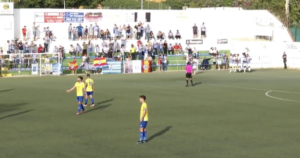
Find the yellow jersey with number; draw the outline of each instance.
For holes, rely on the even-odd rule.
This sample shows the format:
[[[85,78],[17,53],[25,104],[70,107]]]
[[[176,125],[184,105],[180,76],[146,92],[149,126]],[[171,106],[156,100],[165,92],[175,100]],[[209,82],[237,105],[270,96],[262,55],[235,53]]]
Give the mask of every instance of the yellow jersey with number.
[[[144,117],[143,121],[148,121],[149,120],[148,115],[148,108],[146,103],[143,103],[141,106],[140,115],[140,119],[142,119],[143,113],[145,109],[146,111],[145,110],[146,113]]]
[[[78,96],[84,96],[84,92],[85,86],[83,82],[76,82],[75,84],[77,95]]]
[[[88,92],[92,92],[93,91],[93,87],[94,81],[91,79],[89,78],[85,80],[86,88],[87,93]]]

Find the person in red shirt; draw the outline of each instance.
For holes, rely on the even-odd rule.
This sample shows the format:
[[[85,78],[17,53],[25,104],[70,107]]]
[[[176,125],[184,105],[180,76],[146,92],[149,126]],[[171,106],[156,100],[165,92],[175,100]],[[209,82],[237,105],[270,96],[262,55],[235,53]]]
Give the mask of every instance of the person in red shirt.
[[[44,48],[43,48],[41,44],[39,44],[38,51],[38,53],[43,53]]]
[[[179,54],[181,54],[182,50],[182,47],[180,43],[178,45]]]
[[[23,37],[23,41],[26,41],[26,34],[27,30],[25,25],[24,28],[22,30]]]
[[[137,43],[137,47],[140,47],[141,43],[142,44],[141,40],[138,40]]]
[[[174,46],[175,55],[178,55],[179,53],[179,44],[178,46],[176,42]]]
[[[160,72],[162,67],[162,62],[161,53],[158,58],[157,66],[159,69]]]

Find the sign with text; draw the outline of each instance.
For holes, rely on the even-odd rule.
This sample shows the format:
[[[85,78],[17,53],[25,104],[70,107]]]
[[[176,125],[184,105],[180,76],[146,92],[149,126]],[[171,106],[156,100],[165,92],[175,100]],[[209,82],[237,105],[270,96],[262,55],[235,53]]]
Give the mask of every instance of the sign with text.
[[[142,69],[141,64],[142,64],[140,60],[133,60],[131,61],[126,61],[124,64],[125,69],[125,73],[141,73],[142,71]]]
[[[203,44],[203,40],[201,39],[194,39],[190,40],[186,40],[186,44]]]
[[[218,39],[217,42],[217,44],[228,44],[228,40],[226,39]]]
[[[89,13],[85,13],[84,17],[84,21],[89,22],[100,22],[101,21],[103,17],[102,12],[87,12]]]
[[[39,23],[44,23],[45,19],[44,13],[42,12],[35,12],[34,15],[34,22]]]
[[[1,3],[0,1],[0,15],[5,14],[10,14],[10,15],[14,14],[14,4],[12,3]]]
[[[73,23],[83,23],[84,21],[84,13],[82,12],[65,12],[64,22]]]
[[[66,13],[62,12],[45,12],[44,15],[44,22],[47,23],[63,23],[64,21],[64,14]]]

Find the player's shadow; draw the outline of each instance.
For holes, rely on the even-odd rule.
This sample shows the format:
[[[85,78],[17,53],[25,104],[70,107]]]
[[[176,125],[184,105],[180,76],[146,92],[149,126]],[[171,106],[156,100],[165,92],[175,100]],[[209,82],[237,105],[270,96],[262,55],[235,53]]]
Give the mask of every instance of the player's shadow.
[[[173,126],[167,126],[166,128],[158,132],[151,136],[147,139],[147,142],[149,142],[157,137],[158,137],[164,134],[169,131],[172,127]]]
[[[23,114],[24,114],[35,110],[30,109],[32,110],[27,110],[22,112],[11,114],[0,118],[0,120],[5,119],[11,117],[17,116]]]
[[[27,105],[27,103],[23,103],[11,104],[1,104],[0,102],[0,114],[3,113],[16,110],[25,105]]]
[[[94,108],[85,112],[87,113],[97,110],[103,110],[110,106],[111,105],[113,104],[101,105],[102,104],[107,103],[112,101],[115,99],[113,98],[111,99],[110,99],[96,103],[95,106],[96,107],[92,107]]]
[[[103,110],[112,105],[113,104],[108,104],[106,105],[96,106],[92,109],[85,112],[87,113],[92,112],[98,110]]]
[[[114,100],[114,98],[107,100],[96,103],[95,106],[97,106],[105,103],[110,102]]]
[[[198,82],[194,83],[194,87],[195,86],[202,84],[202,82]]]
[[[12,91],[15,89],[8,89],[6,90],[1,90],[0,93]]]

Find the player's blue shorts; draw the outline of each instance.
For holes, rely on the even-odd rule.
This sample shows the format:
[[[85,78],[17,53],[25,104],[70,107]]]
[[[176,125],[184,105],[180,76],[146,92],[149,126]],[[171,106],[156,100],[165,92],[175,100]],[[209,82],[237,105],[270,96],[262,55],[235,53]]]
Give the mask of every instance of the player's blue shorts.
[[[140,128],[146,128],[147,126],[148,121],[144,121],[140,122]]]
[[[78,101],[82,102],[84,97],[82,96],[77,96],[77,101],[80,102]]]
[[[86,92],[88,96],[93,95],[93,91],[89,92]]]

